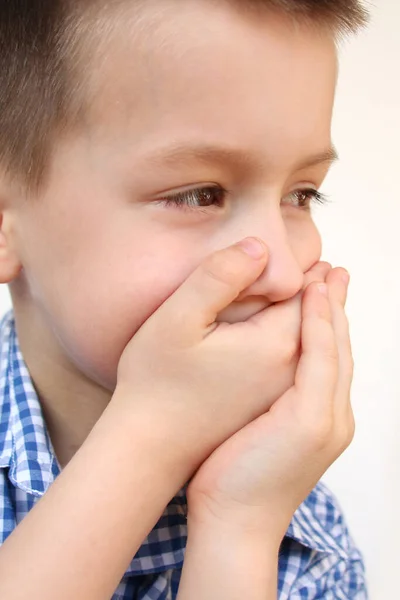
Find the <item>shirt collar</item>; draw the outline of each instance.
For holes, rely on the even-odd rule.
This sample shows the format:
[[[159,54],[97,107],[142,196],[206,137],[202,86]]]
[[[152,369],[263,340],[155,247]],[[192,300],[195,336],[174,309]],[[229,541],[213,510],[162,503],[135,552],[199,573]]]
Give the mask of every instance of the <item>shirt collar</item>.
[[[9,477],[14,486],[34,496],[41,497],[61,471],[46,428],[42,410],[34,387],[20,350],[12,310],[0,322],[0,467],[9,467]],[[182,567],[187,534],[186,514],[187,516],[186,485],[168,505],[160,519],[142,545],[127,571],[127,575],[162,572],[168,569]],[[335,553],[346,559],[346,553],[318,517],[318,507],[329,502],[327,490],[319,483],[294,514],[286,535],[287,537],[312,550],[327,553]],[[174,541],[167,549],[164,543],[169,539]]]
[[[0,466],[9,468],[9,477],[14,486],[28,493],[38,497],[42,496],[59,473],[60,469],[47,431],[41,407],[31,379],[20,350],[17,337],[13,313],[9,312],[3,319],[0,325],[0,404],[1,408],[0,435]]]

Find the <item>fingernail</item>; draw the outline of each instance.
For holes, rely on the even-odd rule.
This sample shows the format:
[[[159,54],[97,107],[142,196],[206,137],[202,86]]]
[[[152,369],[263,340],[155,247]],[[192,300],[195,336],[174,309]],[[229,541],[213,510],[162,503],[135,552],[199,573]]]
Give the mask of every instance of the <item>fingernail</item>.
[[[342,272],[342,277],[341,277],[343,282],[346,286],[349,285],[350,279],[350,275],[347,271],[343,271],[345,272]]]
[[[328,295],[328,288],[326,284],[325,283],[321,283],[317,285],[319,292],[323,295],[327,297]]]
[[[260,259],[265,256],[266,252],[266,248],[264,244],[257,238],[250,237],[243,240],[238,244],[247,254],[256,259]]]

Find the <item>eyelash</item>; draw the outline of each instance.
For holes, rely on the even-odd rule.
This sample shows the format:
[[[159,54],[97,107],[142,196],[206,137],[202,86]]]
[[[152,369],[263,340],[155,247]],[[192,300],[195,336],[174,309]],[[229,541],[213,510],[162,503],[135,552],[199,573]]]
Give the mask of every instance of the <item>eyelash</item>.
[[[167,207],[177,207],[178,209],[205,212],[212,206],[219,208],[223,207],[229,192],[220,186],[209,186],[202,188],[196,188],[179,193],[162,199],[162,203]],[[297,207],[302,210],[309,210],[312,203],[321,205],[325,204],[328,200],[326,196],[315,189],[307,188],[308,189],[297,190],[288,195],[286,198],[297,198]],[[210,198],[214,193],[219,199],[217,204],[214,203],[207,206],[197,204],[196,201],[204,201],[204,198]],[[300,197],[302,199],[299,203]]]

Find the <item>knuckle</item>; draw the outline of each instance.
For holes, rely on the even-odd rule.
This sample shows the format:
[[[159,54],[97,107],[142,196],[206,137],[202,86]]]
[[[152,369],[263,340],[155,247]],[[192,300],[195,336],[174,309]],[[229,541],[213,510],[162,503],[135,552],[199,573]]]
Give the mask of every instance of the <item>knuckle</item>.
[[[343,376],[347,381],[352,381],[354,375],[355,365],[353,356],[351,351],[342,353],[340,363],[340,369]]]
[[[305,440],[311,447],[315,451],[321,451],[329,445],[332,439],[333,427],[333,421],[329,416],[325,415],[318,418],[309,419],[303,430],[303,435],[305,436]]]
[[[307,339],[312,340],[314,346],[319,355],[328,360],[338,361],[339,357],[339,351],[336,338],[330,322],[322,318],[315,319],[314,316],[311,316],[303,318],[303,326],[307,328]]]
[[[348,361],[346,364],[346,365],[343,370],[345,378],[351,381],[353,379],[354,375],[354,361]]]
[[[339,358],[337,350],[336,350],[332,348],[330,349],[325,351],[324,353],[324,357],[326,361],[327,362],[332,363],[333,366],[338,366]]]
[[[320,342],[320,346],[319,350],[321,354],[327,361],[337,363],[339,360],[339,352],[338,347],[332,335],[327,335],[322,338],[321,336]]]
[[[316,353],[316,356],[321,365],[324,365],[324,368],[329,369],[329,371],[334,372],[337,376],[339,372],[339,358],[337,353],[332,349],[326,349],[323,351]]]
[[[338,450],[338,454],[341,454],[349,447],[353,440],[355,435],[355,418],[351,410],[350,413],[346,420],[345,424],[342,423],[337,433],[337,437],[336,444]]]
[[[341,435],[341,437],[337,445],[338,451],[338,455],[340,455],[349,447],[352,442],[354,436],[351,435],[350,432],[346,431],[345,435]]]
[[[351,445],[350,444],[353,440],[355,435],[356,427],[354,415],[352,411],[351,410],[348,419],[347,427],[346,436],[347,445]]]
[[[354,375],[354,371],[355,365],[354,357],[352,351],[350,350],[348,358],[348,364],[351,375]]]
[[[351,333],[349,323],[345,315],[344,318],[343,323],[341,323],[342,336],[346,344],[351,350]]]

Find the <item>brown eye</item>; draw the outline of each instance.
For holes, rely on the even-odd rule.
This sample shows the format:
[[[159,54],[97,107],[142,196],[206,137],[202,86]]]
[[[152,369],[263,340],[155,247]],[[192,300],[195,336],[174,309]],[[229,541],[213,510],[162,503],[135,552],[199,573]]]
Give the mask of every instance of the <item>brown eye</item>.
[[[299,190],[295,191],[290,194],[284,199],[284,203],[294,206],[301,209],[308,210],[313,202],[321,205],[327,203],[327,198],[317,190],[311,188],[309,189]]]
[[[210,186],[203,188],[196,188],[189,190],[164,198],[163,201],[166,206],[175,206],[179,208],[186,208],[190,209],[216,207],[221,209],[224,205],[227,192],[221,186]]]

